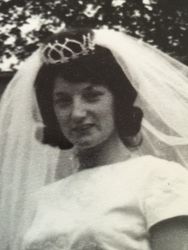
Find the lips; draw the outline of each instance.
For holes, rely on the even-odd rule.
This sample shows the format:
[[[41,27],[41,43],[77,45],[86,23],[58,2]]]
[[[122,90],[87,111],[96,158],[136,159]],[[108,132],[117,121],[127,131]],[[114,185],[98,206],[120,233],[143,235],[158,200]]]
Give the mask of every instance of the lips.
[[[93,124],[89,123],[87,124],[83,124],[76,126],[75,125],[72,129],[73,132],[83,132],[87,131],[95,125]]]

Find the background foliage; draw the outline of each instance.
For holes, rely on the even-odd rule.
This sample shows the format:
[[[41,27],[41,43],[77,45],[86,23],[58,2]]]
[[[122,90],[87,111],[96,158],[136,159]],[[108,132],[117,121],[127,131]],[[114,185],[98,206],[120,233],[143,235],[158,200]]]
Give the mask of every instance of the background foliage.
[[[96,0],[9,0],[1,0],[0,5],[0,63],[10,58],[15,58],[10,66],[14,70],[18,62],[32,53],[37,47],[41,41],[47,37],[51,33],[64,26],[69,27],[81,27],[85,26],[94,28],[104,26],[112,27],[116,29],[125,29],[127,33],[140,38],[150,43],[155,45],[166,52],[188,64],[188,38],[187,34],[188,26],[188,0]]]

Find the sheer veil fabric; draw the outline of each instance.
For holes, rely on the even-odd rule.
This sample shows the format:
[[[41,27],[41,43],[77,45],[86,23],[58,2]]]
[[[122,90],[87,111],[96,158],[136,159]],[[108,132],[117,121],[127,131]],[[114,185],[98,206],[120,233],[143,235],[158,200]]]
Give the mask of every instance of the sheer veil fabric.
[[[157,49],[139,40],[120,32],[98,30],[95,37],[96,43],[102,46],[109,48],[127,76],[135,89],[137,90],[138,94],[136,105],[140,106],[144,113],[144,118],[142,124],[143,143],[139,149],[140,154],[152,154],[170,160],[174,160],[179,162],[188,168],[188,156],[187,152],[188,138],[188,131],[187,127],[188,121],[188,67]]]
[[[25,208],[30,206],[29,195],[45,184],[54,180],[55,173],[54,173],[58,158],[59,151],[58,150],[42,144],[35,139],[35,132],[40,125],[34,116],[36,116],[35,97],[33,93],[33,83],[39,68],[41,64],[39,54],[39,51],[30,57],[9,84],[2,98],[0,109],[0,157],[1,161],[0,190],[0,211],[1,215],[0,238],[1,250],[10,249],[20,249],[19,247],[20,237],[27,222],[26,214],[24,214]]]
[[[35,94],[33,85],[38,71],[42,64],[41,57],[39,49],[26,61],[9,84],[2,98],[0,108],[0,156],[1,162],[0,169],[1,173],[0,178],[0,213],[2,220],[0,228],[0,242],[2,250],[16,250],[20,249],[20,240],[29,221],[26,211],[31,207],[30,200],[30,195],[44,185],[51,182],[55,181],[58,170],[60,153],[62,158],[62,153],[56,148],[41,144],[36,138],[36,131],[43,126],[35,98]],[[94,39],[96,44],[109,48],[136,90],[138,91],[138,98],[135,105],[140,106],[144,113],[144,118],[141,129],[143,140],[142,145],[138,147],[139,155],[150,154],[170,160],[176,161],[188,168],[188,155],[187,153],[188,145],[188,67],[175,60],[151,46],[123,33],[110,30],[94,30]],[[66,172],[66,166],[62,167],[62,160],[61,161],[62,171]]]

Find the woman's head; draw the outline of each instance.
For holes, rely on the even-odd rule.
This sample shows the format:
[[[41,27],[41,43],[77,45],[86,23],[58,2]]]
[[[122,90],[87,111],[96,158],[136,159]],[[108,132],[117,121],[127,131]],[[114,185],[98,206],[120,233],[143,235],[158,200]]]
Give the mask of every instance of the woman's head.
[[[91,148],[93,148],[106,142],[116,134],[116,128],[114,120],[114,99],[112,93],[104,86],[85,81],[83,82],[75,83],[68,81],[61,77],[55,79],[53,95],[53,103],[55,114],[57,118],[61,131],[66,138],[74,145],[80,150]]]
[[[70,123],[64,123],[63,118],[64,118],[62,110],[67,111],[68,106],[73,104],[73,98],[84,100],[87,110],[87,114],[92,113],[90,109],[94,110],[94,114],[98,117],[95,121],[90,117],[83,121],[78,126],[80,130],[77,136],[84,134],[90,133],[95,130],[89,127],[93,123],[102,122],[101,126],[105,128],[91,139],[99,141],[108,137],[115,128],[124,142],[127,143],[126,138],[134,137],[140,129],[142,114],[141,110],[133,106],[137,94],[119,65],[114,58],[112,54],[108,49],[95,45],[95,49],[88,50],[86,55],[80,55],[73,59],[67,60],[69,62],[59,63],[44,63],[39,72],[36,81],[36,88],[37,98],[45,126],[44,131],[44,142],[62,148],[70,148],[75,142],[68,133],[66,129],[70,129]],[[90,32],[85,30],[80,32],[61,33],[52,38],[51,42],[56,41],[61,44],[64,44],[66,38],[83,42],[83,36]],[[71,52],[76,50],[76,54],[80,52],[77,45],[74,41],[69,44]],[[57,59],[58,55],[50,53],[53,59]],[[65,50],[66,57],[69,57],[69,50]],[[59,100],[63,101],[63,105],[59,108]],[[62,92],[59,99],[57,92]],[[72,93],[80,93],[75,95]]]

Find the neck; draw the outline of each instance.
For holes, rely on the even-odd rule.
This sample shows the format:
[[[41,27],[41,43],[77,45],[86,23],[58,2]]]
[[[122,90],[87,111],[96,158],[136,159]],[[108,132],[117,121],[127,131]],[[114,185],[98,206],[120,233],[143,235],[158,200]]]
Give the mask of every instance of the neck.
[[[130,156],[130,152],[125,146],[117,134],[113,135],[106,141],[102,144],[96,147],[79,151],[80,150],[75,151],[77,157],[79,162],[80,170],[105,165],[107,165],[127,160]]]

